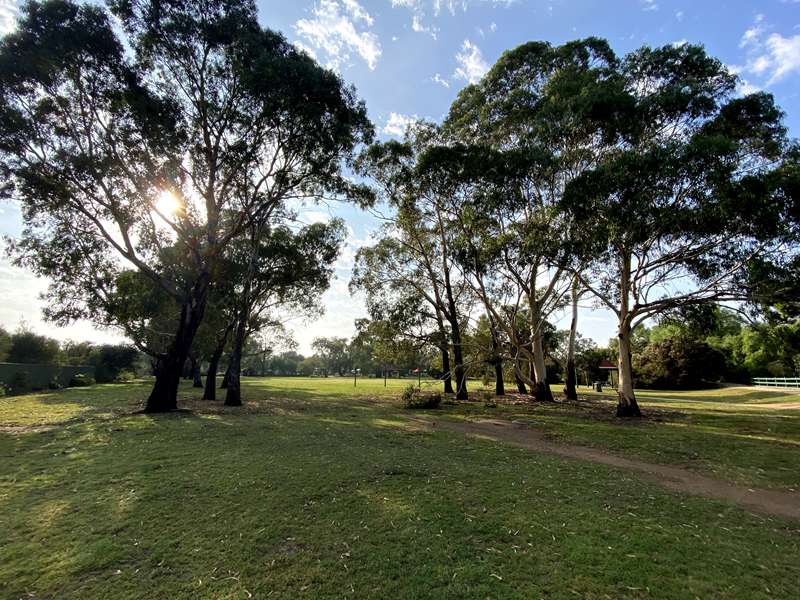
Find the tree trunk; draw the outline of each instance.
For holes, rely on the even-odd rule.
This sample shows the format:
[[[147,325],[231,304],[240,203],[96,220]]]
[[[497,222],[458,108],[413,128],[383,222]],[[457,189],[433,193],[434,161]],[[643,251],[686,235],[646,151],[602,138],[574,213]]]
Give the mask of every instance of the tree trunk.
[[[494,368],[495,374],[495,392],[496,396],[505,396],[504,382],[503,363],[501,350],[496,327],[491,313],[488,309],[488,307],[485,303],[486,310],[486,315],[489,325],[491,338],[492,354],[492,359],[491,363]]]
[[[535,387],[532,393],[537,402],[555,402],[547,380],[547,373],[544,354],[543,343],[543,338],[540,328],[537,328],[533,335],[533,375],[532,379],[535,383]]]
[[[230,360],[224,374],[220,385],[220,389],[227,389],[230,373]]]
[[[453,394],[454,392],[452,384],[452,378],[449,349],[445,345],[441,350],[442,354],[443,375],[442,378],[444,382],[444,394]]]
[[[620,305],[618,327],[618,336],[619,346],[618,367],[619,381],[617,417],[642,417],[641,413],[636,400],[633,386],[632,367],[632,351],[631,344],[633,315],[630,310],[629,301],[630,293],[631,257],[629,253],[622,252],[620,256],[621,265],[620,290]]]
[[[461,400],[468,400],[468,395],[466,377],[466,372],[464,367],[460,333],[460,327],[457,321],[454,325],[451,321],[451,331],[453,343],[453,351],[455,366],[456,394],[456,399]]]
[[[515,382],[517,386],[518,392],[521,394],[527,395],[528,391],[526,387],[524,382],[519,375],[517,370],[519,366],[515,366],[514,373]]]
[[[216,400],[216,380],[219,363],[223,350],[223,349],[217,346],[209,360],[209,366],[207,372],[203,398],[203,400],[208,400],[212,401]]]
[[[190,351],[194,338],[202,320],[207,301],[209,278],[205,273],[195,283],[190,301],[182,306],[178,329],[174,338],[166,353],[157,360],[155,371],[155,383],[147,400],[144,411],[148,413],[168,412],[177,409],[177,395],[182,370]]]
[[[192,370],[193,388],[203,388],[203,384],[200,369],[200,363],[195,356],[191,357],[192,365]]]
[[[641,417],[642,415],[635,397],[632,374],[631,335],[630,319],[623,319],[620,324],[618,333],[619,347],[618,367],[619,371],[618,403],[617,412],[617,417]]]
[[[225,406],[242,406],[241,393],[241,384],[240,380],[241,370],[241,361],[244,344],[247,333],[247,325],[248,311],[242,311],[236,328],[232,351],[230,356],[228,373],[228,377],[225,402]]]
[[[494,363],[495,377],[496,377],[495,392],[496,396],[505,396],[503,367],[502,360],[498,358]]]
[[[566,398],[573,401],[577,400],[577,377],[575,365],[575,347],[577,332],[579,291],[577,278],[573,280],[572,295],[572,316],[570,328],[566,369],[566,383],[564,391]]]

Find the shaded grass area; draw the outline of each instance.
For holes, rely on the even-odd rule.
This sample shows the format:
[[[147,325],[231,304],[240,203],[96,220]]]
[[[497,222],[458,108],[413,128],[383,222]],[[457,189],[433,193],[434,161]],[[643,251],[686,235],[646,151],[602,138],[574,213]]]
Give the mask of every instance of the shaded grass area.
[[[344,380],[265,379],[244,381],[248,406],[244,411],[196,401],[199,391],[186,388],[181,393],[190,413],[150,417],[130,414],[147,393],[147,383],[0,400],[0,423],[50,423],[50,429],[0,433],[0,525],[3,553],[0,569],[0,597],[119,598],[339,598],[343,597],[450,598],[695,598],[792,598],[800,575],[800,524],[748,514],[725,504],[667,493],[626,473],[595,465],[537,455],[520,449],[450,433],[422,431],[383,394],[382,382],[372,381],[355,390]],[[534,415],[556,419],[559,408],[524,407]],[[453,406],[435,414],[457,416],[480,407]],[[397,394],[409,382],[394,382],[387,394]],[[508,415],[521,407],[501,405],[495,412]],[[582,417],[561,417],[576,427]]]

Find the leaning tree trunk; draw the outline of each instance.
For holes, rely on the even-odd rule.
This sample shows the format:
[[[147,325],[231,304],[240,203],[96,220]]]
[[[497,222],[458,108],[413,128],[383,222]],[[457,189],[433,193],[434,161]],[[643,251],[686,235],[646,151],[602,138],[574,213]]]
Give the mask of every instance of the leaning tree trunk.
[[[207,301],[209,279],[207,275],[203,275],[196,282],[189,302],[183,304],[177,332],[166,353],[157,360],[155,368],[155,382],[144,409],[146,413],[155,413],[171,411],[177,409],[177,394],[183,367],[189,354],[196,333],[202,321]]]
[[[231,368],[230,365],[230,360],[227,366],[227,367],[220,384],[220,389],[227,389],[230,375]]]
[[[577,377],[575,363],[575,346],[577,333],[578,313],[578,301],[579,297],[578,280],[575,278],[572,289],[572,316],[570,328],[566,369],[566,383],[564,391],[565,395],[568,400],[577,400]]]
[[[533,362],[533,368],[532,379],[535,383],[532,393],[537,402],[555,402],[547,380],[547,371],[545,361],[543,342],[543,337],[538,326],[533,335]]]
[[[453,394],[454,392],[452,384],[452,378],[449,349],[445,346],[441,348],[442,356],[443,373],[442,377],[444,384],[444,394]]]
[[[524,382],[522,378],[520,377],[518,372],[519,366],[515,364],[514,373],[514,377],[518,392],[523,395],[527,395],[528,391]]]

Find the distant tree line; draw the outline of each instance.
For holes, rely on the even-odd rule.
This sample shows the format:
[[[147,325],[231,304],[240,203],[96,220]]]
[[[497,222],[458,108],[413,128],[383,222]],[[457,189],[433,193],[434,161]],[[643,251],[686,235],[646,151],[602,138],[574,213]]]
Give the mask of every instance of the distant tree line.
[[[130,344],[107,344],[97,345],[86,342],[62,342],[36,333],[24,324],[11,334],[0,325],[0,362],[35,365],[94,366],[95,379],[102,384],[120,380],[126,380],[149,373],[149,366],[142,353]]]

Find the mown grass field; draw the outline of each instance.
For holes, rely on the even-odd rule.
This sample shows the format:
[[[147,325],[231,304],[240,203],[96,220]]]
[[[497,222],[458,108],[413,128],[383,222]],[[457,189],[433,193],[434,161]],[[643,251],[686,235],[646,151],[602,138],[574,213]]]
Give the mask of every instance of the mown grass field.
[[[327,379],[246,379],[244,409],[230,409],[197,400],[200,390],[182,389],[183,413],[150,417],[134,412],[149,390],[146,382],[0,399],[0,598],[796,598],[800,573],[800,523],[750,512],[725,503],[671,493],[622,470],[545,455],[418,425],[422,413],[401,410],[397,395],[408,382],[367,380]],[[724,390],[693,394],[651,394],[642,404],[652,417],[640,423],[620,423],[611,418],[611,405],[555,406],[504,403],[489,408],[481,401],[429,411],[439,419],[462,419],[481,415],[524,421],[558,439],[601,447],[655,461],[683,465],[727,479],[788,490],[797,485],[800,411],[768,407],[796,400],[797,395],[780,402],[774,392]]]

